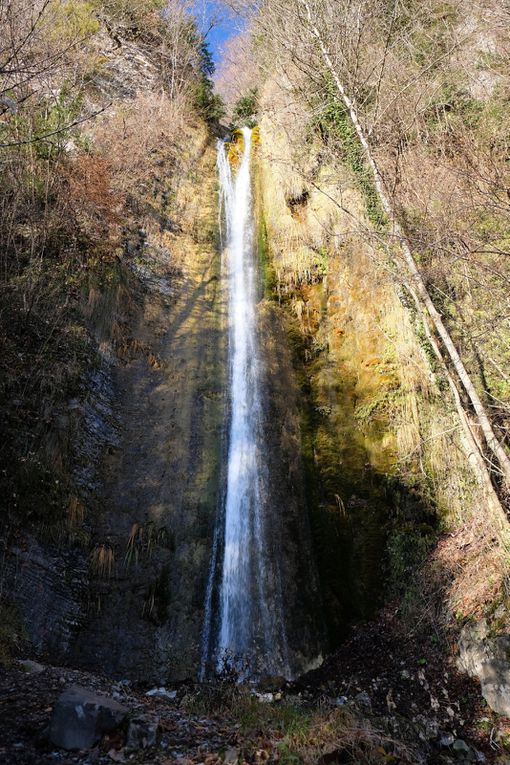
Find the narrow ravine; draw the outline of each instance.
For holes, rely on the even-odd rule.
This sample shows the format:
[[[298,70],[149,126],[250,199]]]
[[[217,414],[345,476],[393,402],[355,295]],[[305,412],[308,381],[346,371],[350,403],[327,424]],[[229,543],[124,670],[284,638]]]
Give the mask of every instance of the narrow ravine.
[[[260,671],[290,675],[290,669],[278,567],[269,554],[267,514],[267,466],[265,462],[262,383],[263,366],[257,334],[257,305],[260,285],[257,248],[255,242],[251,168],[252,130],[243,128],[242,156],[237,172],[233,174],[223,141],[218,143],[218,165],[221,205],[225,226],[223,246],[225,250],[224,271],[228,284],[229,328],[229,373],[228,396],[229,408],[226,484],[220,521],[223,534],[216,547],[222,554],[219,568],[213,562],[206,606],[205,640],[212,644],[213,663],[218,671],[227,663],[242,669],[243,673],[254,674]],[[215,571],[218,579],[218,610],[215,629],[211,639],[211,601]]]

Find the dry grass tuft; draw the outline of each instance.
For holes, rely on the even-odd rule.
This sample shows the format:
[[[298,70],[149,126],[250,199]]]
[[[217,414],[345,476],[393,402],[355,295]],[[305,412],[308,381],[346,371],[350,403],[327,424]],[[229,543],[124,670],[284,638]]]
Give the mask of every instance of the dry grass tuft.
[[[357,763],[361,765],[381,765],[391,763],[406,765],[415,762],[412,751],[404,744],[378,730],[368,718],[356,716],[353,712],[345,710],[335,710],[328,713],[317,712],[304,727],[290,731],[278,745],[282,760],[287,763],[299,762],[305,765],[328,765],[328,763]]]
[[[112,575],[115,562],[115,554],[112,548],[106,544],[98,545],[92,552],[91,557],[91,565],[94,575],[103,579],[110,579]]]
[[[127,543],[124,561],[125,566],[127,567],[133,564],[137,565],[142,555],[146,558],[151,558],[154,553],[157,546],[166,544],[169,542],[167,529],[163,528],[157,529],[154,523],[150,522],[144,525],[135,522],[132,526]]]

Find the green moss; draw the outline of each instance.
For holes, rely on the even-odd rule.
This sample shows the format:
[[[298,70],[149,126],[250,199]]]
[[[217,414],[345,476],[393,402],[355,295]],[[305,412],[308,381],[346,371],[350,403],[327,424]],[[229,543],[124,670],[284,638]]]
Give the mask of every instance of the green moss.
[[[269,255],[267,232],[266,221],[261,209],[257,217],[257,240],[259,261],[262,273],[263,294],[266,299],[270,299],[274,296],[276,288],[277,280],[273,262]]]
[[[332,83],[328,81],[326,89],[329,94],[325,104],[321,108],[315,124],[325,141],[333,140],[339,143],[342,151],[344,160],[353,172],[357,184],[365,200],[368,218],[377,229],[384,229],[387,225],[387,218],[382,207],[375,187],[373,174],[366,160],[365,153],[356,133],[354,126],[344,106],[338,101]]]
[[[331,397],[333,404],[323,405],[327,399],[329,359],[327,349],[320,351],[311,360],[297,321],[287,314],[286,325],[296,376],[301,388],[301,447],[304,464],[306,495],[329,635],[333,646],[342,638],[350,622],[372,615],[381,602],[383,584],[380,574],[385,556],[385,544],[390,507],[385,498],[385,479],[372,468],[364,434],[359,430],[353,415],[352,391],[356,384],[355,378],[343,380],[344,388],[338,383]],[[370,447],[377,451],[376,441]]]

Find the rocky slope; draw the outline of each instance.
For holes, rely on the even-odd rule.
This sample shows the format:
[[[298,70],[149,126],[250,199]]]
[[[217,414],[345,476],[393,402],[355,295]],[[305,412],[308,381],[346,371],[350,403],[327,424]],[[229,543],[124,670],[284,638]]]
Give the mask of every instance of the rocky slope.
[[[236,679],[227,677],[207,685],[182,684],[171,689],[108,679],[78,671],[26,662],[0,675],[0,721],[2,761],[9,765],[28,765],[34,763],[102,763],[121,762],[170,764],[263,763],[364,763],[372,765],[445,765],[449,763],[506,762],[507,726],[488,716],[477,705],[476,690],[456,676],[454,670],[443,674],[438,668],[417,666],[413,655],[399,651],[395,665],[389,672],[384,641],[373,654],[377,675],[364,665],[368,645],[354,639],[349,645],[350,681],[344,685],[332,679],[334,671],[330,664],[327,679],[309,678],[299,684],[281,686],[273,680],[257,690],[237,685]],[[424,714],[422,701],[429,696],[438,698],[438,706]],[[406,692],[404,707],[394,689],[405,676]],[[462,705],[442,696],[452,691],[462,695]],[[73,710],[81,707],[84,712],[76,717]]]

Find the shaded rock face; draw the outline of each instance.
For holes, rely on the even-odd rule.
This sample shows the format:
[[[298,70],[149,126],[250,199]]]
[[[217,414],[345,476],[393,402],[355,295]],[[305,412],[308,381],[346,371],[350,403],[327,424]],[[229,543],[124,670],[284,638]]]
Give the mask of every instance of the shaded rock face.
[[[80,549],[61,550],[57,545],[44,546],[33,536],[27,535],[15,545],[5,547],[2,575],[8,584],[10,594],[17,605],[24,624],[27,636],[37,653],[60,657],[66,654],[83,619],[82,603],[87,591],[88,579],[88,561]]]
[[[88,611],[70,652],[73,663],[116,676],[157,683],[195,676],[198,670],[206,584],[217,504],[224,408],[223,379],[225,366],[222,293],[220,281],[220,258],[215,237],[217,221],[215,155],[213,144],[207,140],[193,152],[192,168],[180,184],[189,208],[183,231],[169,237],[168,248],[155,250],[149,236],[137,261],[142,294],[134,296],[142,305],[132,326],[127,358],[113,368],[115,396],[113,404],[119,435],[114,445],[103,452],[94,497],[96,509],[93,536],[96,552],[109,555],[108,571],[93,568]],[[198,193],[194,173],[201,174],[201,197]]]
[[[67,544],[65,529],[37,538],[36,533],[18,531],[14,541],[7,536],[0,540],[0,550],[3,554],[2,573],[12,599],[16,603],[28,638],[36,653],[58,662],[69,653],[86,618],[90,583],[90,559],[85,545],[70,540]],[[74,483],[84,503],[90,507],[94,507],[95,495],[100,485],[99,468],[103,454],[117,446],[118,426],[113,409],[114,390],[112,358],[104,353],[99,356],[98,368],[90,372],[86,381],[86,394],[82,400],[73,399],[69,403],[68,431],[69,449],[72,455]],[[86,538],[88,529],[83,531]]]
[[[277,588],[281,601],[281,611],[286,629],[292,671],[295,676],[320,663],[325,643],[325,631],[322,613],[322,597],[313,550],[309,523],[300,427],[301,394],[297,385],[282,311],[271,301],[263,301],[259,309],[259,325],[260,341],[264,350],[264,400],[265,416],[264,425],[266,455],[267,492],[264,498],[268,508],[267,516],[270,524],[270,557],[274,562],[279,580]]]
[[[80,686],[75,686],[63,692],[56,703],[50,723],[49,732],[49,738],[54,745],[67,750],[87,749],[93,747],[105,733],[109,732],[121,725],[128,713],[127,708],[115,701],[106,697],[99,696]]]
[[[486,619],[481,621],[474,625],[468,625],[463,629],[459,642],[459,655],[458,664],[459,668],[471,676],[479,679],[481,683],[482,694],[489,706],[496,712],[505,716],[510,716],[510,635],[501,635],[494,637],[490,637]]]

